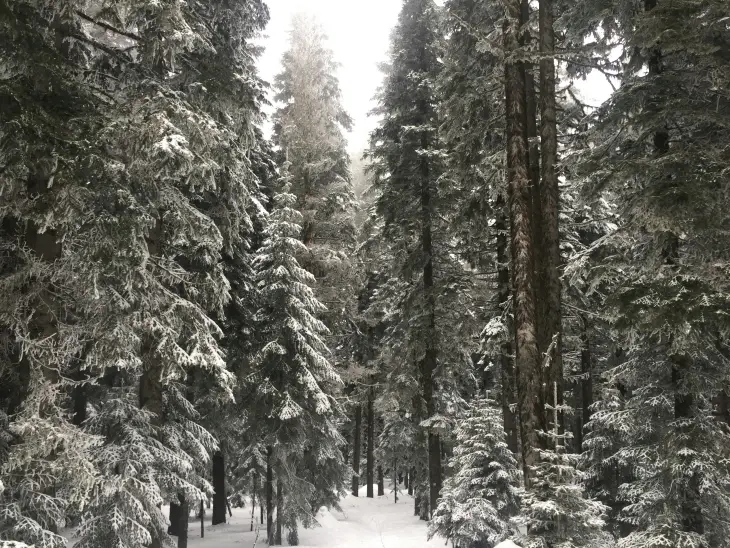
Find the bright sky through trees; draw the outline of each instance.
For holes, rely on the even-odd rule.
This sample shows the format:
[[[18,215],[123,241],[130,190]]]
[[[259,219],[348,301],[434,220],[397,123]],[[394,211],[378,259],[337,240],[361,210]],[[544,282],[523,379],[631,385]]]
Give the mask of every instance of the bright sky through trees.
[[[270,82],[280,70],[282,56],[287,46],[292,15],[298,11],[313,14],[320,23],[329,39],[329,46],[341,66],[338,74],[343,94],[343,104],[354,120],[354,129],[348,137],[350,151],[356,151],[364,148],[368,133],[375,127],[375,121],[367,116],[373,105],[372,98],[381,82],[382,76],[376,65],[386,59],[390,32],[396,21],[400,5],[398,0],[371,0],[359,3],[340,0],[269,0],[271,18],[262,44],[267,48],[259,63],[262,77]]]

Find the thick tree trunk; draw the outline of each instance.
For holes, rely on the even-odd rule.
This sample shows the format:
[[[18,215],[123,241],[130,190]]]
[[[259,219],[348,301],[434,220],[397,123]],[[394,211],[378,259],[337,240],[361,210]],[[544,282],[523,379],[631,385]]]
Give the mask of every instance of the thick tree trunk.
[[[516,455],[518,451],[518,425],[514,407],[516,403],[515,371],[512,356],[512,344],[506,336],[500,347],[500,354],[499,358],[501,383],[502,387],[501,399],[504,428],[509,449]],[[497,296],[499,309],[504,309],[503,317],[507,318],[508,300],[510,296],[510,280],[508,247],[507,207],[504,198],[500,193],[496,201],[496,218],[495,229],[497,233],[497,253],[498,271],[497,275],[498,289]]]
[[[413,497],[414,491],[415,471],[415,467],[412,467],[410,471],[409,472],[408,477],[409,481],[407,489],[408,489],[408,494]]]
[[[358,402],[355,412],[355,420],[353,436],[353,459],[352,466],[353,472],[351,488],[352,488],[352,495],[356,497],[359,496],[360,476],[361,450],[362,407]]]
[[[275,545],[282,545],[282,533],[283,517],[284,496],[282,483],[280,479],[277,482],[277,505],[276,528]]]
[[[540,287],[544,292],[539,295],[538,302],[545,302],[545,312],[539,320],[543,337],[540,349],[543,353],[550,350],[550,355],[546,356],[549,366],[543,368],[543,386],[552,387],[557,383],[559,404],[563,402],[561,285],[560,274],[561,265],[559,223],[559,190],[557,170],[558,154],[558,142],[556,112],[556,81],[554,56],[555,52],[555,35],[553,23],[553,0],[539,0],[539,48],[541,53],[540,68],[540,134],[541,169],[540,198],[542,203],[541,226],[542,241],[535,240],[538,248],[542,249],[540,260]],[[546,431],[552,430],[551,413],[545,413],[546,418],[545,427]]]
[[[272,544],[274,539],[273,538],[274,531],[273,530],[273,465],[272,461],[273,457],[273,448],[268,446],[267,453],[266,489],[265,487],[266,495],[266,504],[267,526],[267,538],[269,543]]]
[[[169,509],[169,519],[168,534],[172,536],[179,536],[180,512],[180,505],[171,501]]]
[[[216,451],[213,456],[212,467],[213,467],[212,474],[214,492],[213,501],[212,525],[215,525],[226,522],[226,500],[227,502],[225,483],[225,462],[223,453],[220,451]]]
[[[377,465],[377,475],[378,489],[377,493],[379,497],[384,495],[384,479],[383,470],[381,465]]]
[[[533,280],[533,244],[530,214],[530,183],[528,173],[528,154],[526,149],[525,106],[525,85],[524,66],[508,57],[505,67],[506,99],[508,190],[513,265],[512,274],[516,361],[525,484],[529,487],[532,474],[532,468],[538,461],[540,418],[545,412],[541,407],[541,392],[540,357],[537,345],[535,291]],[[504,0],[508,18],[504,30],[504,45],[508,56],[517,51],[520,45],[519,32],[521,21],[521,0]]]
[[[188,544],[188,537],[189,515],[190,511],[189,506],[185,498],[181,495],[179,498],[180,502],[178,513],[178,548],[187,548]]]
[[[367,497],[373,499],[374,469],[374,425],[375,421],[374,416],[374,396],[372,388],[371,388],[368,395],[367,414],[367,458],[366,467]]]

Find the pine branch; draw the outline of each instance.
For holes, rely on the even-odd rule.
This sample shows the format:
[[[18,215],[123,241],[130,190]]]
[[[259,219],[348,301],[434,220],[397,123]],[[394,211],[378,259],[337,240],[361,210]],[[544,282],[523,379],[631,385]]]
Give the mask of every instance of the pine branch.
[[[104,29],[129,38],[138,41],[143,41],[142,37],[133,33],[126,31],[121,30],[109,24],[102,21],[97,20],[81,11],[82,10],[75,10],[76,14],[83,19]]]

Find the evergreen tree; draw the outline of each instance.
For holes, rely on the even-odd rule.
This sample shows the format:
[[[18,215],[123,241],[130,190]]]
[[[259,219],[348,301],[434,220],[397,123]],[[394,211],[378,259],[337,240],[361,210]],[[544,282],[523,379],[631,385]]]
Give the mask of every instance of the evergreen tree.
[[[569,407],[558,403],[558,386],[554,383],[554,403],[550,408],[554,413],[553,432],[540,433],[550,438],[549,449],[540,451],[540,460],[533,472],[534,480],[524,494],[520,515],[515,521],[527,530],[517,539],[524,548],[551,548],[608,547],[614,545],[613,538],[603,530],[604,524],[603,517],[607,509],[602,503],[585,497],[584,474],[578,468],[580,456],[567,450],[566,440],[570,437],[570,433],[559,433],[559,412],[571,411]]]
[[[711,1],[682,3],[648,0],[638,7],[614,1],[611,18],[592,10],[569,12],[570,32],[580,38],[600,24],[604,31],[599,47],[620,45],[622,67],[620,88],[595,115],[596,124],[590,135],[595,147],[584,155],[585,188],[593,198],[614,201],[620,216],[619,229],[593,250],[592,258],[615,289],[606,301],[605,315],[611,322],[617,339],[627,341],[624,360],[608,372],[608,382],[624,391],[623,406],[604,411],[593,419],[594,432],[620,432],[620,444],[603,465],[622,462],[633,472],[617,493],[625,505],[618,517],[631,525],[629,534],[621,542],[623,546],[713,546],[728,538],[727,513],[726,422],[722,403],[728,381],[726,304],[727,288],[720,270],[727,260],[724,246],[727,203],[719,188],[728,181],[723,165],[729,108],[727,98],[721,91],[729,81],[727,54],[730,34],[724,20],[724,3]]]
[[[274,197],[275,205],[265,232],[266,237],[255,259],[257,284],[261,301],[255,318],[262,343],[255,359],[255,366],[246,380],[250,387],[251,415],[250,423],[262,427],[264,442],[272,449],[277,480],[285,486],[283,507],[286,514],[277,518],[292,526],[299,519],[306,527],[312,523],[313,513],[323,504],[335,506],[345,487],[345,468],[339,447],[343,442],[338,430],[341,412],[333,394],[342,380],[326,357],[328,350],[322,337],[327,333],[327,327],[315,316],[325,308],[316,298],[312,289],[314,277],[299,265],[296,257],[306,246],[299,240],[301,216],[294,208],[296,199],[287,183]]]
[[[453,235],[449,230],[452,200],[446,182],[441,184],[446,154],[439,136],[437,83],[440,69],[439,9],[428,0],[405,1],[392,40],[390,58],[375,112],[382,118],[372,137],[369,151],[377,217],[375,224],[379,238],[385,239],[388,288],[382,290],[375,307],[390,311],[383,356],[389,376],[394,382],[385,386],[391,395],[386,397],[402,408],[396,416],[409,416],[427,430],[428,470],[417,470],[418,479],[428,477],[430,510],[435,509],[442,482],[441,437],[464,402],[462,398],[474,390],[471,350],[476,347],[478,330],[470,309],[474,300],[465,281],[465,268],[453,246]],[[407,382],[407,397],[398,395]]]
[[[315,19],[299,13],[293,17],[289,48],[282,58],[282,71],[275,79],[275,100],[280,105],[273,117],[274,125],[273,142],[278,149],[280,165],[288,161],[291,178],[291,192],[297,197],[296,208],[303,216],[301,238],[306,247],[298,257],[301,264],[316,277],[316,296],[329,307],[323,318],[331,333],[328,340],[336,363],[346,362],[347,354],[339,351],[339,341],[345,332],[349,332],[351,319],[355,314],[355,301],[352,289],[355,285],[355,270],[351,258],[354,253],[356,234],[354,224],[355,202],[344,133],[350,129],[352,122],[341,103],[341,94],[333,53],[326,48],[326,38]]]
[[[517,514],[520,507],[520,475],[518,462],[506,444],[503,424],[495,402],[486,398],[477,398],[471,402],[471,406],[459,422],[456,431],[456,443],[453,456],[448,465],[453,474],[446,480],[440,502],[429,525],[429,539],[437,534],[451,541],[454,546],[460,548],[492,548],[510,536],[512,530],[510,519]]]

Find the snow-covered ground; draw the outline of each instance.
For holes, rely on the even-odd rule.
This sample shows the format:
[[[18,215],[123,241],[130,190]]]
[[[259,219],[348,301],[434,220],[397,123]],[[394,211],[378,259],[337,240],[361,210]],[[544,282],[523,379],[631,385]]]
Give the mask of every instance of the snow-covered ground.
[[[392,492],[386,488],[386,496],[366,499],[366,488],[362,486],[359,497],[347,496],[341,503],[342,512],[321,509],[316,518],[320,526],[313,529],[299,529],[300,547],[305,548],[419,548],[445,545],[444,540],[437,538],[427,542],[427,524],[413,515],[413,499],[404,493],[399,493],[399,501],[395,504]],[[189,534],[189,548],[253,548],[256,532],[250,532],[251,522],[250,508],[233,509],[233,516],[229,518],[230,522],[212,527],[206,524],[205,537],[200,539],[200,522],[191,518]],[[265,524],[256,543],[257,548],[266,546]],[[259,516],[256,512],[256,522]]]

